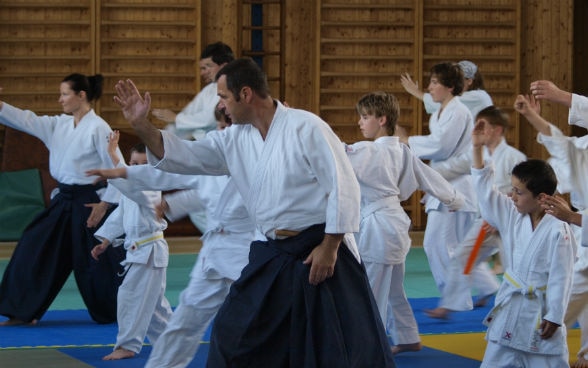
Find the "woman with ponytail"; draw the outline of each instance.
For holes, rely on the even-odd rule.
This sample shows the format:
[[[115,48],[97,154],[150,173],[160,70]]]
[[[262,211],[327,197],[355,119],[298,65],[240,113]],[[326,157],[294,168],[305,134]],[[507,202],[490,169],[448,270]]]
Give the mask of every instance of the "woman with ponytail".
[[[117,290],[122,280],[120,262],[125,258],[120,248],[109,249],[99,261],[92,259],[90,252],[98,242],[93,235],[121,194],[112,187],[107,187],[105,183],[94,184],[94,178],[86,176],[85,170],[98,167],[111,168],[113,164],[108,152],[108,137],[112,130],[108,124],[94,112],[91,104],[101,96],[103,76],[97,75],[88,77],[81,74],[71,74],[61,81],[58,102],[62,105],[63,114],[55,116],[40,116],[0,101],[0,124],[16,129],[34,136],[41,140],[49,150],[49,167],[51,175],[59,184],[52,196],[49,206],[26,227],[5,270],[0,286],[0,314],[9,318],[0,325],[34,324],[41,318],[56,297],[72,271],[83,299],[93,320],[99,323],[111,323],[116,321],[116,306]],[[118,157],[123,160],[122,154],[117,150]]]

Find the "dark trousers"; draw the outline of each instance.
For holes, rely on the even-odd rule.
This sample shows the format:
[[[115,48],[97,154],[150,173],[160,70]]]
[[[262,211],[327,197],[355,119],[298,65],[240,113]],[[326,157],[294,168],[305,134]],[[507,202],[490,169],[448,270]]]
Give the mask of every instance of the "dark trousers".
[[[349,367],[395,367],[389,345],[364,269],[344,244],[340,245],[334,275],[315,287],[308,282],[310,266],[302,264],[305,257],[324,239],[324,225],[315,225],[298,235],[284,240],[256,241],[251,244],[249,263],[242,272],[241,276],[232,286],[229,294],[216,316],[211,337],[207,366],[211,368],[230,367],[336,367],[340,368]]]
[[[93,185],[60,185],[60,193],[53,198],[48,208],[38,215],[27,227],[17,245],[5,271],[0,286],[0,314],[27,322],[41,318],[53,301],[73,270],[77,286],[93,320],[99,323],[116,323],[117,297],[118,287],[122,281],[120,262],[124,259],[124,249],[111,247],[96,261],[90,256],[90,251],[98,242],[93,235],[96,228],[88,228],[86,222],[91,210],[83,205],[89,203],[96,203],[100,201],[96,193],[98,187]]]

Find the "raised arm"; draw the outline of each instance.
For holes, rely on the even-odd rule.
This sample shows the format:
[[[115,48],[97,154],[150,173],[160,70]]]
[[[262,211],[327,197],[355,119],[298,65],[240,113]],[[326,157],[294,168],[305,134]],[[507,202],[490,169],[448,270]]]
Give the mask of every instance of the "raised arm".
[[[149,92],[146,92],[143,98],[132,80],[128,79],[127,80],[118,82],[115,87],[117,94],[114,98],[115,102],[119,105],[125,118],[133,128],[137,134],[156,158],[162,159],[164,155],[164,147],[161,132],[149,121],[148,116],[150,110],[151,100]]]
[[[572,93],[562,90],[556,86],[553,82],[546,80],[539,80],[531,83],[530,88],[532,95],[538,100],[545,100],[558,103],[571,108],[572,98]]]
[[[401,82],[401,84],[405,90],[407,92],[413,96],[421,100],[423,100],[424,96],[424,92],[422,92],[419,88],[417,83],[413,81],[408,73],[403,73],[400,78]]]
[[[540,133],[547,136],[551,136],[551,131],[549,123],[539,115],[540,110],[540,106],[533,96],[523,95],[518,95],[515,101],[514,105],[514,109],[526,118],[533,127]]]
[[[476,169],[482,169],[484,166],[483,152],[484,138],[484,131],[485,123],[483,120],[479,120],[475,125],[472,134],[472,166]]]

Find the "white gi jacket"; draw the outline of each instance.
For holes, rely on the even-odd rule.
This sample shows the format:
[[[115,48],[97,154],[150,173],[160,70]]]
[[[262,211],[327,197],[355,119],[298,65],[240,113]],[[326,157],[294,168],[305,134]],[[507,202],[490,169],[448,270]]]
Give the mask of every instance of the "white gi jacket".
[[[0,114],[0,123],[36,137],[42,141],[49,150],[49,167],[52,177],[60,183],[72,185],[82,185],[93,184],[95,178],[84,175],[87,170],[99,168],[110,168],[114,167],[108,152],[108,142],[109,136],[112,131],[108,124],[91,109],[82,119],[76,128],[74,124],[74,116],[63,114],[56,116],[39,116],[28,110],[22,110],[4,102]],[[115,188],[110,186],[97,192],[103,201],[114,203],[118,202],[120,194]],[[121,152],[117,148],[117,153],[121,162],[125,162]]]
[[[275,229],[301,231],[314,224],[326,223],[325,233],[351,233],[359,231],[359,210],[360,194],[358,182],[340,141],[327,124],[311,112],[284,107],[279,101],[274,101],[277,107],[265,141],[256,128],[248,124],[234,125],[221,131],[212,131],[202,141],[184,141],[162,131],[165,155],[159,162],[148,150],[149,162],[166,171],[188,174],[231,175],[259,232],[267,237],[275,238]],[[352,253],[359,259],[356,245],[347,244]]]
[[[436,162],[446,160],[453,156],[467,152],[470,148],[471,139],[471,135],[473,128],[473,120],[471,114],[468,110],[457,98],[453,98],[447,105],[442,112],[440,116],[438,111],[431,115],[429,123],[430,134],[425,136],[413,136],[409,137],[408,142],[411,149],[417,157],[426,160],[430,160],[432,167]],[[477,206],[475,202],[475,193],[471,181],[470,175],[460,175],[449,181],[455,188],[455,189],[463,194],[466,200],[466,205],[460,210],[467,212],[477,212]],[[439,210],[442,203],[438,199],[427,194],[423,199],[426,204],[426,211]]]
[[[548,161],[553,168],[558,179],[558,192],[563,193],[570,193],[570,200],[572,205],[581,212],[588,210],[588,183],[586,180],[588,173],[588,151],[586,147],[588,142],[588,136],[580,137],[570,137],[566,136],[554,125],[550,124],[551,137],[539,133],[536,140],[545,147],[550,154]],[[578,259],[574,267],[578,270],[584,270],[588,268],[588,249],[586,245],[578,248]],[[588,245],[588,236],[582,236],[583,231],[588,231],[583,227],[579,227],[575,225],[570,225],[573,231],[577,240]]]
[[[346,151],[359,182],[361,191],[361,219],[358,246],[362,259],[368,262],[391,264],[403,263],[410,248],[411,241],[408,233],[411,221],[402,207],[400,202],[407,199],[415,190],[420,189],[440,198],[443,203],[457,210],[464,202],[463,197],[450,184],[413,154],[407,146],[400,143],[397,136],[385,136],[370,142],[364,141],[346,146]]]
[[[472,115],[473,119],[476,119],[478,113],[484,108],[494,105],[490,95],[484,90],[477,89],[479,90],[471,90],[463,92],[460,96],[456,97],[468,108]],[[424,93],[423,100],[425,109],[428,114],[432,114],[440,108],[441,103],[433,101],[432,96],[428,93]]]
[[[494,168],[494,184],[500,192],[506,194],[510,192],[512,187],[511,174],[513,167],[519,163],[526,160],[526,155],[515,148],[507,144],[506,140],[503,138],[496,148],[491,156],[487,147],[483,147],[483,155],[485,160],[491,160]],[[444,161],[438,161],[431,163],[431,167],[441,174],[447,180],[451,180],[461,175],[470,174],[473,160],[471,148],[468,152]]]
[[[255,226],[251,220],[242,199],[230,177],[226,176],[184,175],[168,173],[157,169],[149,165],[137,165],[127,168],[127,178],[133,187],[140,189],[156,188],[161,190],[186,189],[166,195],[165,197],[170,209],[165,215],[172,221],[182,218],[192,211],[195,204],[203,204],[207,211],[207,229],[201,238],[203,242],[203,247],[198,255],[204,259],[202,265],[204,274],[209,278],[227,278],[235,281],[239,276],[241,271],[248,261],[249,246],[254,237]],[[193,269],[192,275],[199,270]]]
[[[509,266],[505,272],[505,276],[495,299],[495,306],[484,321],[488,324],[486,339],[511,348],[527,352],[554,355],[563,354],[566,349],[566,329],[563,322],[571,290],[575,245],[575,241],[568,224],[546,214],[533,231],[529,215],[519,213],[510,199],[493,188],[492,167],[486,167],[480,170],[472,168],[472,174],[477,191],[482,217],[495,224],[501,235],[504,249],[503,256]],[[561,326],[550,339],[540,339],[539,325],[543,318]]]
[[[126,252],[126,258],[121,264],[126,265],[132,263],[146,264],[152,254],[154,267],[167,267],[169,258],[168,246],[163,236],[163,232],[167,227],[167,222],[162,219],[157,219],[155,212],[155,206],[161,202],[161,192],[151,191],[138,191],[124,179],[109,180],[110,184],[114,185],[124,194],[121,198],[119,205],[107,218],[104,223],[96,232],[94,236],[101,241],[107,238],[114,247],[121,244],[115,240],[125,234],[124,245]]]
[[[217,82],[211,82],[202,89],[189,104],[184,107],[181,112],[176,115],[175,123],[176,129],[184,131],[193,131],[192,136],[196,139],[202,139],[207,132],[216,129],[217,125],[216,119],[214,113],[215,108],[219,101],[217,93]]]

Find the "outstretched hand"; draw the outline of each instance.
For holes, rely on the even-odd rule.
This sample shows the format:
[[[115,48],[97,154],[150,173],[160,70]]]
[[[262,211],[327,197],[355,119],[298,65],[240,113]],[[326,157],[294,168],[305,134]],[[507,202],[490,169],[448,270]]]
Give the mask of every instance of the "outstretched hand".
[[[412,95],[420,99],[422,99],[423,92],[419,89],[418,83],[417,83],[413,81],[408,73],[403,73],[400,78],[401,84],[406,91]]]
[[[529,96],[530,95],[518,95],[515,101],[514,105],[514,109],[518,112],[524,116],[527,116],[531,114],[535,114],[540,115],[540,111],[541,109],[539,101],[537,101],[533,95]]]
[[[121,80],[114,86],[117,93],[113,100],[120,106],[125,119],[129,121],[130,125],[134,128],[139,124],[146,121],[150,110],[151,100],[149,92],[145,92],[144,98],[142,97],[134,83],[129,79],[123,81]]]
[[[86,176],[98,176],[94,181],[95,184],[101,181],[104,181],[108,179],[125,178],[127,177],[126,167],[119,167],[111,169],[90,169],[85,172]]]

